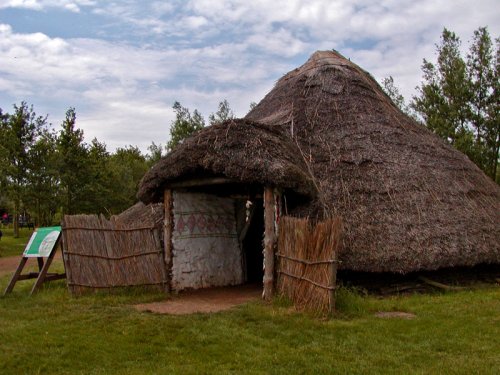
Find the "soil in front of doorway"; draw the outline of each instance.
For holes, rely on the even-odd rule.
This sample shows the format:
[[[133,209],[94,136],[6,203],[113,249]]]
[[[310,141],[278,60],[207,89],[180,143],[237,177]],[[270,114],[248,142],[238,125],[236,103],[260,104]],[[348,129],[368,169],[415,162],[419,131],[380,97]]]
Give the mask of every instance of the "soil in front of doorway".
[[[135,305],[134,307],[140,311],[144,311],[163,314],[167,314],[180,315],[198,313],[212,313],[227,310],[235,306],[251,301],[260,299],[262,294],[262,284],[247,284],[246,285],[227,287],[210,288],[180,292],[177,296],[165,301]]]

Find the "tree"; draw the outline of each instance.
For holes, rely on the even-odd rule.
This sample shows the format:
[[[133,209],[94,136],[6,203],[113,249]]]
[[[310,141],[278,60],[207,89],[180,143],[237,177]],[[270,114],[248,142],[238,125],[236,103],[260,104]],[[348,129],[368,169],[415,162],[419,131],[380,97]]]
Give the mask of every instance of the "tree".
[[[498,116],[499,105],[498,90],[499,79],[498,68],[498,58],[500,51],[498,47],[499,41],[497,38],[497,51],[496,62],[493,53],[493,45],[489,34],[486,27],[482,27],[475,31],[467,58],[467,75],[470,94],[470,121],[475,134],[475,140],[478,151],[477,159],[487,174],[495,178],[498,164],[499,142],[500,131],[499,128],[500,124]]]
[[[415,119],[417,118],[409,106],[406,103],[404,96],[400,92],[399,88],[395,85],[393,77],[389,76],[390,77],[382,79],[382,87],[384,91],[390,98],[393,102],[402,112]]]
[[[3,112],[3,111],[0,107],[0,209],[6,209],[8,205],[8,198],[6,193],[7,187],[7,181],[5,173],[3,166],[7,165],[7,149],[3,145],[5,141],[5,133],[8,128],[8,123],[9,115]]]
[[[86,193],[82,203],[82,211],[97,214],[109,214],[111,207],[111,202],[113,198],[112,188],[114,184],[113,177],[110,170],[110,162],[111,156],[106,147],[106,143],[100,142],[95,137],[88,147],[88,154],[87,158],[89,178],[89,183],[87,184]]]
[[[221,123],[229,119],[233,119],[235,117],[233,111],[232,111],[228,102],[225,98],[224,100],[219,103],[218,107],[218,111],[209,115],[209,125],[215,125],[213,124]]]
[[[492,74],[489,80],[492,92],[488,102],[486,111],[488,119],[485,126],[486,128],[486,133],[485,137],[488,150],[488,155],[489,175],[493,178],[500,184],[500,170],[499,166],[500,152],[500,38],[495,38],[496,50],[494,62],[494,69],[492,69]]]
[[[26,191],[27,189],[26,203],[32,213],[36,225],[51,225],[58,206],[57,198],[58,180],[56,145],[56,135],[47,129],[43,129],[40,135],[30,151],[30,168],[28,173]]]
[[[149,167],[150,167],[160,160],[163,155],[163,152],[166,148],[161,144],[158,145],[153,142],[148,147],[149,154],[145,156],[147,161]]]
[[[47,117],[37,116],[32,107],[28,107],[27,102],[21,102],[20,106],[14,105],[14,114],[6,116],[2,114],[2,120],[0,124],[2,128],[0,132],[1,139],[0,146],[1,149],[0,154],[2,158],[0,167],[6,186],[6,192],[13,205],[14,227],[14,237],[19,237],[19,216],[21,205],[26,199],[27,186],[29,173],[32,159],[30,154],[32,149],[43,129],[46,125]]]
[[[424,77],[424,83],[417,89],[421,95],[413,97],[412,107],[423,117],[426,124],[429,128],[453,145],[457,145],[457,139],[466,134],[468,130],[467,125],[468,108],[467,103],[469,94],[466,86],[466,65],[460,54],[460,39],[452,32],[445,28],[442,33],[441,44],[437,46],[438,57],[436,66],[425,59],[422,66]]]
[[[72,214],[84,212],[83,208],[86,197],[85,191],[91,179],[90,177],[88,159],[88,148],[84,141],[83,130],[75,128],[76,120],[76,113],[74,108],[70,108],[66,113],[66,117],[61,126],[61,130],[57,139],[58,164],[58,169],[60,180],[60,187],[59,191],[63,214]]]
[[[174,111],[176,114],[176,119],[172,122],[170,130],[170,140],[167,144],[167,150],[171,151],[187,137],[203,128],[205,125],[205,121],[199,112],[195,109],[192,116],[188,108],[184,107],[178,102],[176,101],[173,106]]]
[[[460,53],[460,40],[456,34],[444,28],[437,50],[437,66],[425,59],[422,66],[423,76],[423,83],[417,89],[419,94],[414,97],[410,105],[419,115],[427,127],[458,149],[463,152],[487,174],[494,179],[499,179],[498,165],[500,141],[499,136],[499,106],[498,90],[499,72],[498,65],[499,43],[497,38],[496,61],[493,55],[493,49],[490,36],[486,28],[480,28],[474,32],[474,36],[465,60]]]
[[[131,146],[124,148],[118,148],[115,153],[111,155],[109,169],[113,183],[112,184],[109,205],[110,203],[110,212],[115,214],[121,212],[131,206],[137,201],[136,196],[139,182],[148,169],[148,163],[145,157],[137,147]]]

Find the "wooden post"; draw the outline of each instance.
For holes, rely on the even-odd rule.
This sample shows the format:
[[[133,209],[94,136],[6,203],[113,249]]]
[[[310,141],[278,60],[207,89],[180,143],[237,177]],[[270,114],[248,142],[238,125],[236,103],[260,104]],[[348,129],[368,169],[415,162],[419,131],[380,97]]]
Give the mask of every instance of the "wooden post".
[[[51,281],[66,278],[66,274],[48,273],[48,270],[52,262],[60,242],[61,237],[59,237],[48,257],[44,263],[42,257],[37,257],[37,262],[39,267],[39,272],[31,272],[27,274],[22,274],[22,270],[23,270],[29,258],[23,255],[21,259],[20,263],[10,281],[4,293],[4,296],[11,293],[17,281],[33,279],[35,278],[37,279],[32,289],[30,294],[33,294],[38,291],[43,283],[46,281]],[[38,260],[42,258],[42,261]]]
[[[8,285],[4,293],[4,296],[12,291],[16,283],[20,277],[23,269],[28,259],[28,258],[23,256],[20,263],[17,268]]]
[[[335,312],[335,299],[336,287],[337,265],[337,254],[336,250],[334,250],[332,256],[332,262],[330,265],[330,270],[329,296],[329,313],[331,314]]]
[[[172,235],[174,222],[173,221],[173,195],[171,189],[165,189],[164,194],[164,208],[165,212],[164,219],[164,240],[165,258],[164,258],[166,270],[167,283],[166,288],[168,292],[172,292],[172,275],[173,253]]]
[[[40,271],[37,279],[31,290],[31,295],[38,291],[38,290],[44,282],[46,279],[47,273],[50,266],[52,262],[59,245],[61,236],[59,236],[59,238],[54,246],[53,250],[51,252],[46,260],[43,264],[42,268]],[[66,277],[65,273],[64,275],[58,275],[56,276],[61,276],[61,278],[65,278]]]
[[[73,285],[74,280],[73,278],[71,260],[71,255],[66,252],[71,253],[71,249],[68,249],[68,243],[69,245],[68,236],[68,232],[65,228],[67,225],[64,217],[61,224],[62,228],[61,249],[64,267],[66,273],[68,290],[73,294],[76,294],[77,287]]]
[[[271,300],[274,294],[274,270],[275,256],[274,252],[275,238],[274,218],[275,214],[273,188],[269,187],[265,187],[264,192],[264,205],[265,211],[264,218],[265,222],[264,245],[264,269],[263,292],[263,298],[268,301]]]

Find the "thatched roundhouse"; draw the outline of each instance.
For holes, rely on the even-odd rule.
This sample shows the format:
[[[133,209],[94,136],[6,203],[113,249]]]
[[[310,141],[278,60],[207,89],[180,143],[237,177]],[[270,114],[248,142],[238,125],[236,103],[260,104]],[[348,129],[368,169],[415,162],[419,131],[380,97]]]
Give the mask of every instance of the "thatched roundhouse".
[[[334,51],[315,52],[308,61],[279,80],[272,91],[242,120],[230,121],[201,130],[157,163],[143,178],[138,196],[145,203],[162,201],[165,188],[197,189],[198,193],[222,195],[229,197],[249,197],[263,186],[274,186],[284,193],[283,211],[291,215],[317,217],[339,215],[343,218],[345,230],[340,269],[360,271],[403,273],[457,266],[470,266],[482,263],[500,263],[500,188],[466,157],[397,109],[372,77],[356,65]]]

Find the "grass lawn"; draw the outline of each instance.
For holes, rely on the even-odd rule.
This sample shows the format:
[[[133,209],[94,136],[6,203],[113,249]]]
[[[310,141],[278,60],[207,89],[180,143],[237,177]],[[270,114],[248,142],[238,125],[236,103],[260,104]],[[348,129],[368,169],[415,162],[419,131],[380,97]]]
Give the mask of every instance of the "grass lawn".
[[[130,305],[162,299],[159,294],[130,291],[115,295],[98,294],[75,298],[69,296],[64,281],[54,282],[32,298],[27,296],[32,282],[26,281],[18,283],[13,294],[0,299],[0,374],[7,374],[226,374],[328,374],[332,373],[359,374],[500,374],[500,288],[492,286],[478,290],[387,298],[363,297],[341,289],[338,296],[339,312],[335,319],[323,320],[295,311],[284,303],[277,301],[272,305],[256,302],[241,306],[229,311],[208,315],[172,316],[137,312]],[[376,311],[403,311],[417,314],[414,320],[376,318]],[[4,289],[8,280],[7,276],[0,278],[0,290]],[[55,267],[63,268],[59,260]]]
[[[13,229],[4,227],[0,228],[3,234],[3,235],[0,241],[0,257],[14,256],[22,254],[27,243],[33,231],[29,229],[25,228],[20,228],[20,234],[19,238],[13,238]]]

